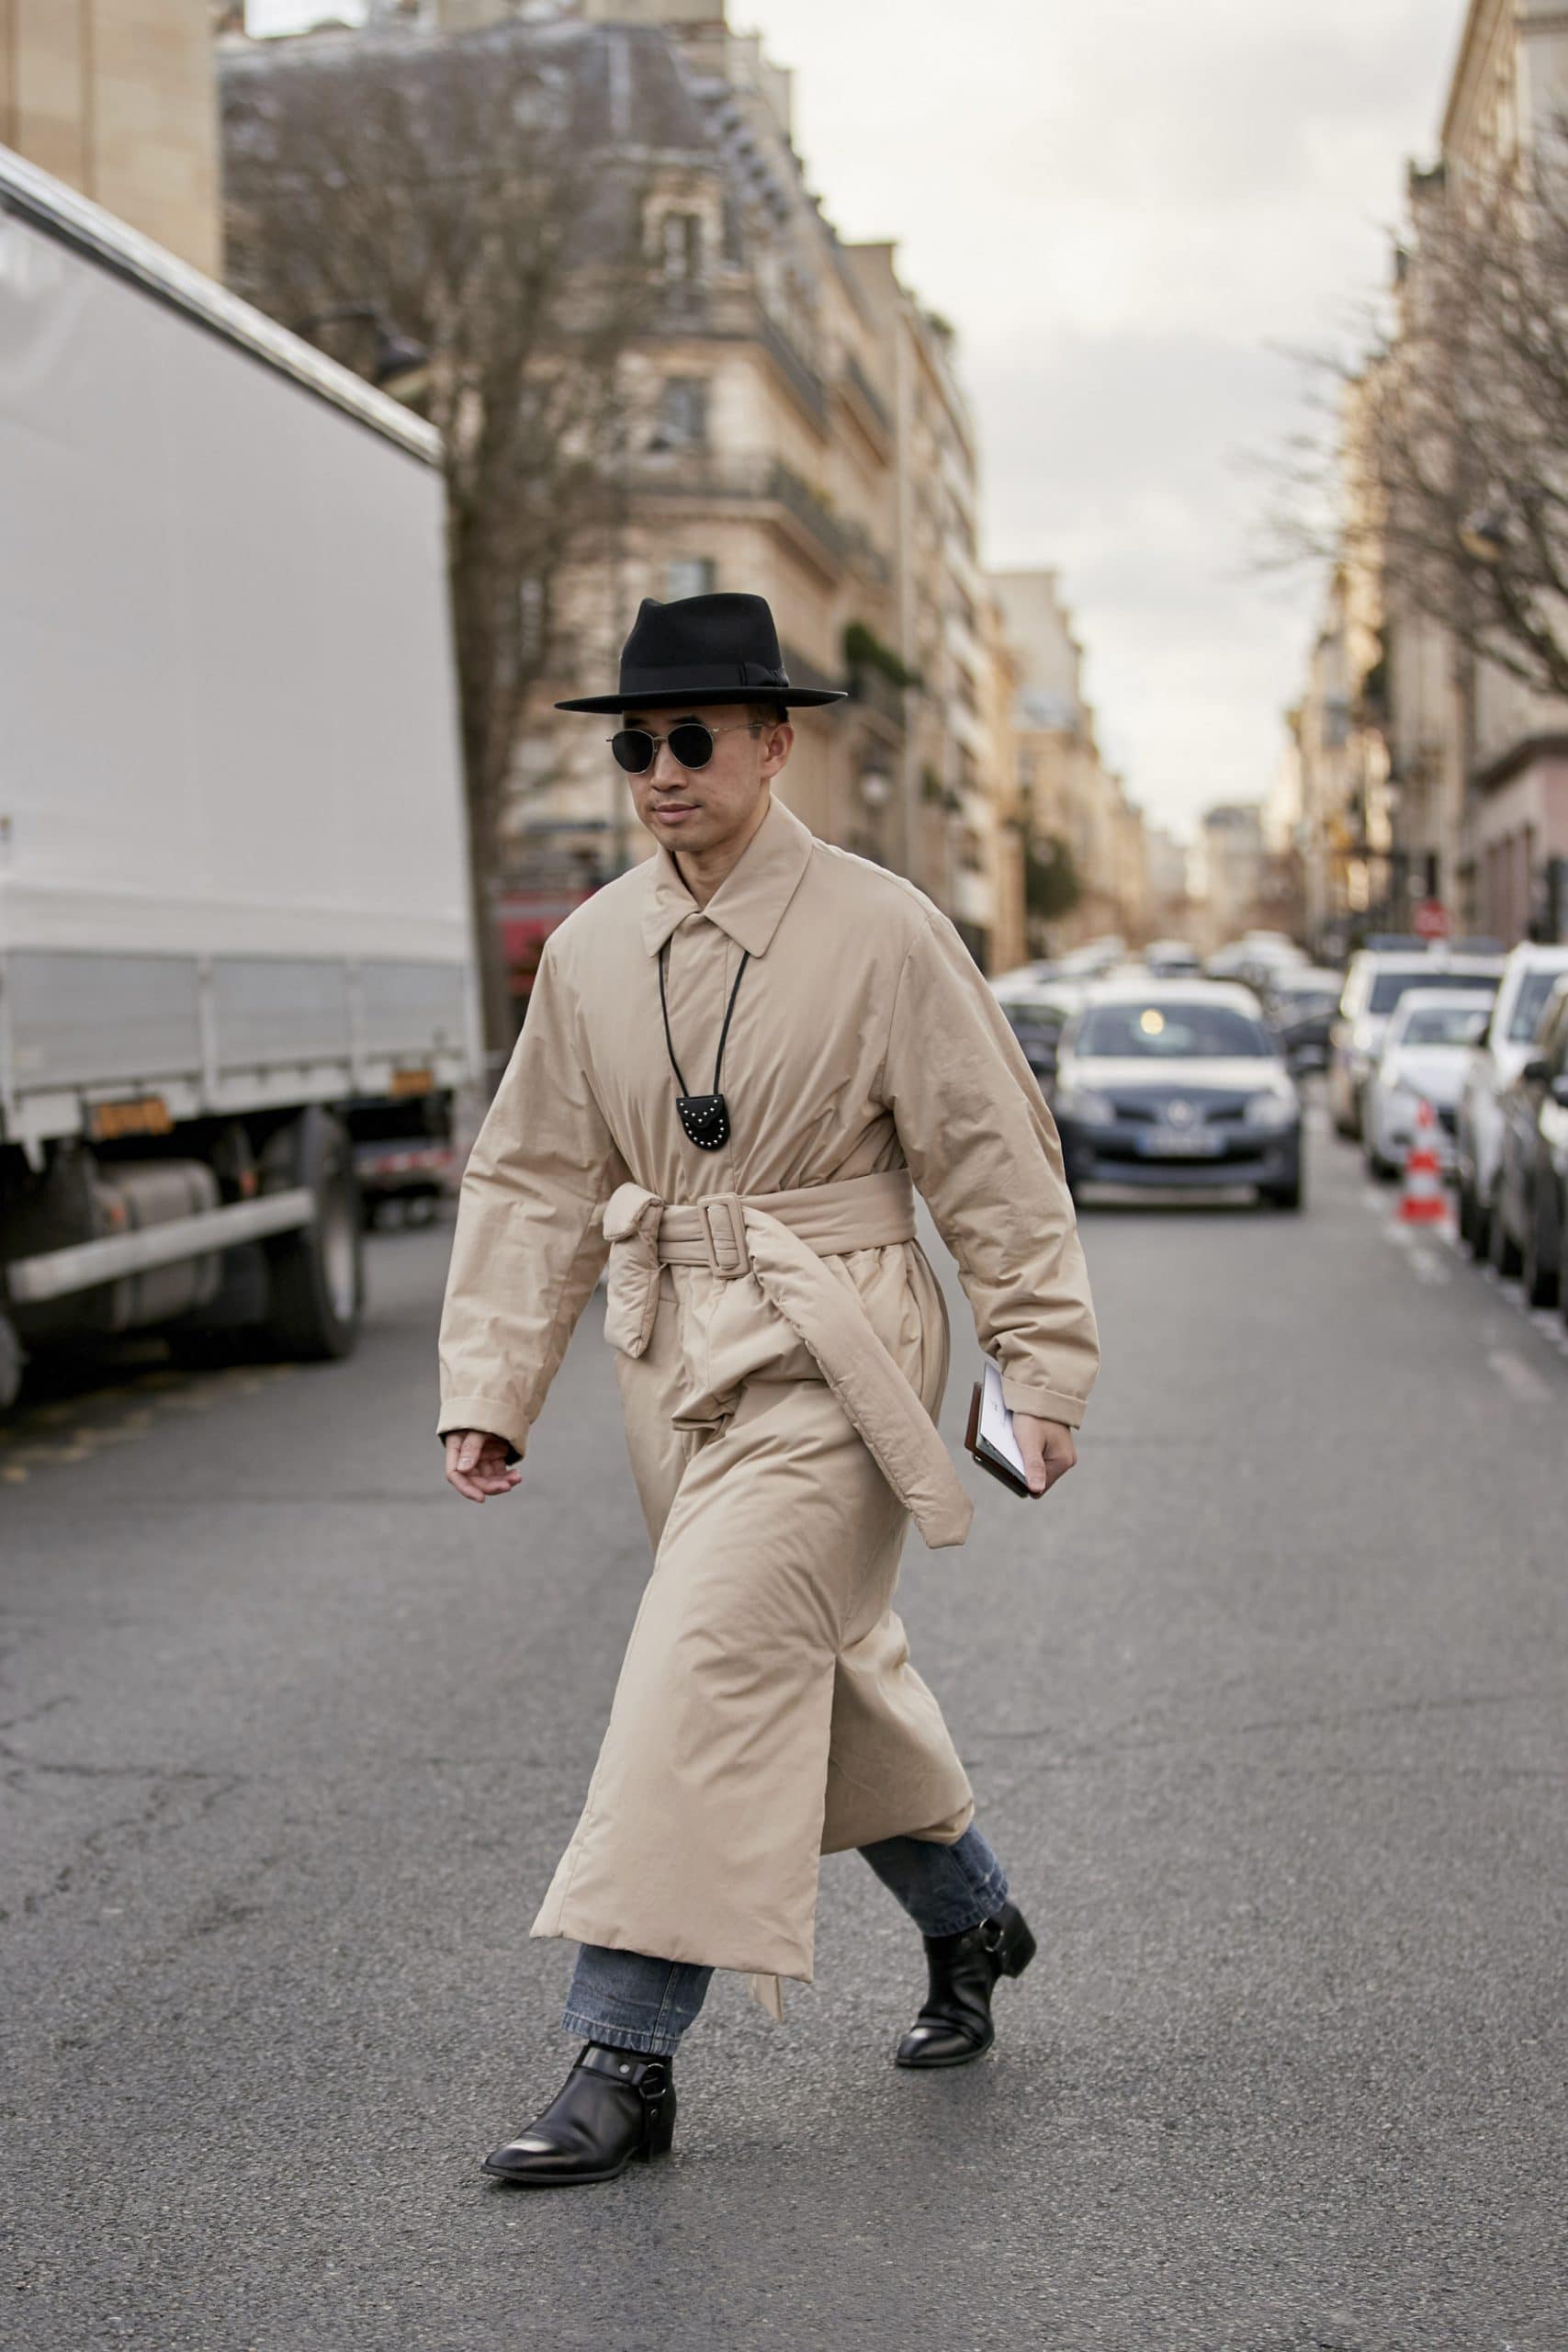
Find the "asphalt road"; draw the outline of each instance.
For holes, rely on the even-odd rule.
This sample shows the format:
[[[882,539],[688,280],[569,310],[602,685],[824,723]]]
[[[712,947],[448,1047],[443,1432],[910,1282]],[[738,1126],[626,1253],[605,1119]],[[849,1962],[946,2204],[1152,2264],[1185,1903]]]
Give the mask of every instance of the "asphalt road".
[[[967,1469],[978,1515],[964,1552],[907,1552],[903,1609],[1042,1944],[1034,1970],[998,1994],[999,2045],[976,2067],[922,2080],[888,2064],[922,1979],[912,1932],[854,1856],[825,1866],[817,1982],[777,2030],[725,1978],[682,2058],[677,2154],[595,2190],[527,2198],[487,2183],[477,2160],[553,2092],[573,2051],[556,2023],[570,1952],[525,1932],[585,1788],[646,1558],[594,1300],[536,1436],[524,1487],[504,1504],[465,1508],[439,1485],[430,1355],[446,1237],[389,1236],[373,1244],[374,1318],[351,1366],[193,1381],[159,1374],[45,1407],[0,1447],[0,1539],[8,1620],[5,2012],[10,2163],[0,2337],[8,2346],[281,2352],[895,2348],[1247,2352],[1559,2351],[1568,2341],[1563,2179],[1568,1961],[1568,1560],[1562,1534],[1568,1362],[1559,1343],[1438,1240],[1397,1247],[1347,1149],[1318,1136],[1309,1212],[1097,1210],[1084,1219],[1106,1356],[1077,1473],[1036,1510]],[[957,1285],[947,1427],[956,1442],[975,1357]]]

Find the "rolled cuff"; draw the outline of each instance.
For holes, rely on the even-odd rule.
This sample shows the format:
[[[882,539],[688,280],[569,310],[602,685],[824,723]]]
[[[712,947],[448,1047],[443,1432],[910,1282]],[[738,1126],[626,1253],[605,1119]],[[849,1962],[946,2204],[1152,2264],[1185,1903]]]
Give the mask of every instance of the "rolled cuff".
[[[1081,1426],[1088,1400],[1034,1386],[1004,1374],[1002,1381],[1003,1403],[1010,1412],[1021,1412],[1074,1428]]]
[[[511,1449],[509,1461],[520,1460],[525,1453],[528,1424],[515,1402],[479,1396],[460,1396],[443,1400],[436,1431],[440,1440],[454,1430],[477,1430],[502,1437]]]

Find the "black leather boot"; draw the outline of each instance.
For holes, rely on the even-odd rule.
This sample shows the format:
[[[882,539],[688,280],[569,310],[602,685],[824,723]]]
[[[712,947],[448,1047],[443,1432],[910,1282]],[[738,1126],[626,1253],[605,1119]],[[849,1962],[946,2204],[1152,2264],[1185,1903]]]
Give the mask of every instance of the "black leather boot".
[[[915,2023],[898,2045],[894,2063],[908,2068],[931,2068],[966,2064],[984,2052],[995,2039],[990,1996],[1000,1975],[1020,1976],[1035,1954],[1037,1942],[1020,1911],[1010,1902],[999,1912],[963,1933],[924,1939],[928,1961],[929,1994]]]
[[[518,2186],[534,2187],[581,2185],[613,2180],[633,2161],[667,2153],[671,2145],[677,2105],[671,2058],[591,2043],[586,2044],[557,2097],[521,2137],[494,2150],[484,2161],[484,2170]]]

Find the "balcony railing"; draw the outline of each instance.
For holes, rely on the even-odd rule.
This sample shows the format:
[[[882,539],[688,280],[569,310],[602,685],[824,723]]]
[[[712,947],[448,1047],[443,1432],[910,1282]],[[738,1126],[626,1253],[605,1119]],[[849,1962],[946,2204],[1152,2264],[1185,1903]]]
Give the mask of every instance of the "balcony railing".
[[[902,728],[905,718],[904,691],[883,671],[869,663],[862,663],[851,669],[848,682],[852,700],[898,728]]]
[[[843,374],[846,379],[890,441],[895,436],[895,422],[891,412],[881,395],[873,385],[852,353],[845,355]]]
[[[827,397],[822,379],[779,325],[759,306],[755,314],[755,329],[758,339],[818,426],[825,428],[828,419]]]
[[[853,569],[881,582],[890,578],[890,563],[860,525],[840,517],[830,503],[784,461],[759,455],[737,455],[699,448],[637,457],[626,470],[627,489],[643,496],[770,502],[783,508],[811,540],[821,557],[836,571]]]

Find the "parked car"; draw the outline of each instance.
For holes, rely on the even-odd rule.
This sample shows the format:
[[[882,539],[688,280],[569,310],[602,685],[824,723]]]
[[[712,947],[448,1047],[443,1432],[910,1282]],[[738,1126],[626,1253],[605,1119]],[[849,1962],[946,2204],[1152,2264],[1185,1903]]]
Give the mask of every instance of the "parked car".
[[[1201,961],[1196,950],[1187,942],[1172,939],[1153,941],[1144,951],[1144,964],[1150,974],[1162,978],[1201,977]]]
[[[1193,1191],[1245,1184],[1281,1209],[1299,1209],[1303,1195],[1301,1101],[1277,1042],[1248,989],[1203,980],[1161,983],[1146,978],[1099,986],[1066,1024],[1059,1046],[1054,1108],[1072,1189],[1104,1182]]]
[[[1251,936],[1224,947],[1208,958],[1204,969],[1210,978],[1245,983],[1261,997],[1275,976],[1304,967],[1307,959],[1293,944],[1273,934]]]
[[[1338,1134],[1356,1138],[1362,1133],[1362,1093],[1380,1057],[1388,1019],[1404,993],[1416,987],[1458,989],[1491,1000],[1504,967],[1502,957],[1457,956],[1442,949],[1391,953],[1363,950],[1355,954],[1348,969],[1337,1016],[1330,1029],[1327,1087],[1329,1110]]]
[[[1096,978],[1122,960],[1126,953],[1125,944],[1119,934],[1106,934],[1069,951],[1059,959],[1058,969],[1063,977],[1082,980]]]
[[[1390,1017],[1380,1058],[1363,1092],[1363,1145],[1369,1170],[1380,1180],[1396,1175],[1415,1138],[1421,1101],[1429,1102],[1437,1116],[1431,1142],[1441,1165],[1452,1165],[1457,1103],[1471,1049],[1485,1029],[1490,1009],[1472,993],[1435,988],[1406,990]]]
[[[1559,979],[1545,1009],[1527,1060],[1501,1096],[1502,1128],[1497,1175],[1489,1229],[1489,1256],[1499,1272],[1521,1277],[1530,1306],[1552,1306],[1563,1295],[1564,1235],[1568,1228],[1568,978]]]
[[[1460,1232],[1478,1261],[1488,1256],[1493,1194],[1496,1183],[1502,1131],[1501,1097],[1529,1058],[1540,1018],[1558,979],[1568,972],[1568,947],[1525,944],[1506,956],[1486,1033],[1470,1053],[1457,1110],[1455,1161]]]
[[[1292,1069],[1299,1071],[1322,1069],[1327,1065],[1329,1031],[1344,986],[1344,974],[1331,968],[1308,967],[1279,968],[1264,984],[1262,997],[1265,1012]]]
[[[1083,986],[1065,980],[1036,985],[1031,992],[1010,994],[1001,1000],[1001,1007],[1043,1092],[1051,1093],[1057,1067],[1059,1038],[1066,1022],[1082,1002],[1085,992]]]
[[[992,977],[990,984],[999,1001],[1005,1003],[1011,998],[1029,995],[1038,989],[1043,983],[1055,978],[1061,967],[1055,959],[1037,959]]]

